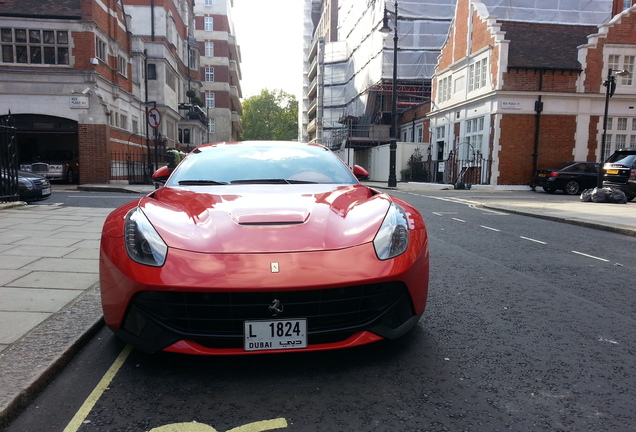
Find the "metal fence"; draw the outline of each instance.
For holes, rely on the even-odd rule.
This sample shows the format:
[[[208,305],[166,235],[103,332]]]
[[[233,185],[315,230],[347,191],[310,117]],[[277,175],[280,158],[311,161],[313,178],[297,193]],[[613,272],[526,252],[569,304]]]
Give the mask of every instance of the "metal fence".
[[[147,154],[142,154],[119,152],[111,152],[111,180],[124,180],[129,182],[129,184],[152,184],[152,180],[151,176],[154,171],[152,162],[149,162],[149,158]]]
[[[490,184],[491,178],[491,174],[492,160],[477,156],[471,159],[460,159],[452,154],[447,160],[432,160],[418,162],[411,165],[411,181],[451,184],[457,189],[468,189],[473,185]]]
[[[10,113],[6,116],[0,116],[0,202],[13,202],[19,200],[18,168],[17,155],[16,129],[14,120]]]

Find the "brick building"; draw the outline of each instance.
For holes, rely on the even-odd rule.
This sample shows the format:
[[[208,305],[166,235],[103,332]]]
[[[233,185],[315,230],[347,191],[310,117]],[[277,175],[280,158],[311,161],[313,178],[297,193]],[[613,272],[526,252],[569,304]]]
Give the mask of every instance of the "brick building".
[[[545,2],[544,8],[524,9],[507,6],[496,0],[458,0],[453,25],[440,55],[433,84],[433,110],[428,114],[431,124],[430,153],[440,161],[452,156],[475,160],[476,155],[493,161],[487,172],[481,172],[481,182],[496,185],[530,185],[535,169],[567,160],[597,161],[601,158],[599,144],[601,140],[605,95],[603,84],[607,77],[609,68],[616,70],[627,69],[630,75],[616,79],[617,87],[610,105],[606,155],[618,147],[636,146],[636,81],[634,77],[634,60],[636,56],[636,6],[624,0],[599,1],[594,11],[579,5],[570,10],[560,9],[556,2]]]
[[[194,0],[64,0],[5,0],[0,2],[1,57],[0,62],[0,116],[11,114],[17,128],[18,160],[23,163],[42,158],[47,153],[64,153],[79,161],[79,176],[72,179],[81,183],[100,183],[116,180],[140,181],[145,179],[163,160],[165,149],[172,146],[184,149],[207,141],[207,114],[194,103],[189,95],[200,93],[199,45],[194,36]],[[149,113],[155,114],[149,123]]]
[[[200,66],[202,86],[200,90],[200,97],[204,102],[208,118],[207,142],[237,141],[242,130],[240,120],[242,109],[240,100],[242,96],[240,82],[241,75],[240,64],[240,52],[232,26],[231,9],[231,0],[202,0],[196,2],[194,7],[195,19],[195,36],[201,47],[201,62]]]

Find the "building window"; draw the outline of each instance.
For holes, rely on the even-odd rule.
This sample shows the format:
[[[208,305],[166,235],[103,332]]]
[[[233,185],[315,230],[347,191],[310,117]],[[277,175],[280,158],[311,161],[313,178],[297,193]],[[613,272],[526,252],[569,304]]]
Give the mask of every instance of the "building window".
[[[127,76],[127,60],[122,56],[118,56],[118,72],[125,77]]]
[[[635,56],[624,56],[623,63],[623,67],[622,69],[627,71],[630,74],[621,78],[621,85],[632,85],[633,81],[634,71]]]
[[[636,117],[629,118],[627,117],[608,117],[607,122],[607,127],[605,153],[602,159],[607,159],[616,149],[631,147],[636,147]]]
[[[461,157],[468,159],[472,158],[477,150],[482,151],[484,128],[484,117],[480,117],[472,119],[466,121],[466,129],[465,142],[471,145],[465,146],[460,146],[466,148],[460,148],[457,150],[461,151]]]
[[[148,71],[147,75],[148,79],[149,80],[156,80],[157,78],[156,64],[149,64],[147,65]]]
[[[451,91],[452,75],[444,78],[439,81],[439,90],[438,88],[439,93],[438,100],[440,103],[449,100],[451,97]]]
[[[627,70],[630,74],[616,79],[617,84],[624,85],[633,85],[634,66],[634,62],[635,56],[625,56],[617,55],[613,54],[608,56],[608,67],[613,71]]]
[[[205,94],[206,108],[215,108],[215,93],[207,92]]]
[[[435,132],[436,130],[436,140],[443,140],[445,137],[445,127],[441,126],[442,127],[436,127]]]
[[[173,69],[166,68],[166,77],[165,81],[168,86],[173,90],[176,90],[176,82],[177,78],[175,73],[171,70]]]
[[[190,51],[189,49],[189,68],[194,70],[198,69],[198,63],[197,61],[198,59],[196,50],[191,49]]]
[[[106,43],[102,40],[96,36],[95,53],[96,57],[105,62],[107,62]]]
[[[214,82],[214,68],[212,67],[206,67],[205,70],[205,81],[208,82]]]
[[[205,0],[205,6],[212,6],[213,4],[213,0]]]
[[[214,57],[214,42],[205,41],[205,57]]]
[[[215,132],[215,119],[213,118],[208,118],[207,128],[207,132],[211,134],[214,134]]]
[[[207,31],[213,31],[213,17],[204,17],[204,30]]]
[[[487,76],[487,57],[474,63],[469,66],[469,81],[468,90],[469,92],[486,86]]]
[[[139,132],[139,121],[138,117],[134,116],[132,116],[132,132],[137,133]]]
[[[67,31],[61,31],[30,29],[28,31],[24,29],[2,28],[0,31],[0,41],[2,44],[2,63],[9,63],[41,64],[54,65],[69,65],[69,40]]]
[[[120,114],[120,118],[119,125],[122,129],[128,130],[128,117],[124,114]]]

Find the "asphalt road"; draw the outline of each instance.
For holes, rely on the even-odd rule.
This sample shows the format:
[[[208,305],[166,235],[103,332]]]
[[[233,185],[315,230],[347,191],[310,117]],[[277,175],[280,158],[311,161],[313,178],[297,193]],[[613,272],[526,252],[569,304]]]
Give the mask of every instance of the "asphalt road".
[[[42,201],[31,202],[29,205],[52,205],[93,208],[116,208],[126,203],[139,198],[144,194],[133,193],[107,192],[90,192],[77,190],[77,185],[54,183],[52,185],[52,194],[50,198]]]
[[[404,338],[341,351],[227,358],[192,357],[167,354],[148,355],[128,350],[106,330],[100,332],[6,432],[45,430],[55,432],[122,431],[187,432],[287,430],[292,431],[623,431],[636,430],[636,414],[633,409],[636,398],[636,305],[634,297],[636,238],[483,209],[452,198],[442,191],[424,194],[398,194],[417,206],[425,217],[429,233],[431,262],[431,289],[427,311],[417,327]]]

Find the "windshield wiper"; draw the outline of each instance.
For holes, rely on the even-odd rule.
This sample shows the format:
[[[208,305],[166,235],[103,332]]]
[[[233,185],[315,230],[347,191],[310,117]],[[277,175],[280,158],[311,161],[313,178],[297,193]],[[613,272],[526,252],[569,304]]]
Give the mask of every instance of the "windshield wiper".
[[[182,180],[177,183],[180,185],[226,185],[229,183],[210,180]]]
[[[230,184],[313,184],[317,182],[297,180],[278,178],[271,178],[269,179],[253,179],[235,180],[230,182]]]

